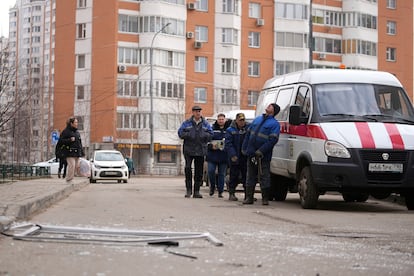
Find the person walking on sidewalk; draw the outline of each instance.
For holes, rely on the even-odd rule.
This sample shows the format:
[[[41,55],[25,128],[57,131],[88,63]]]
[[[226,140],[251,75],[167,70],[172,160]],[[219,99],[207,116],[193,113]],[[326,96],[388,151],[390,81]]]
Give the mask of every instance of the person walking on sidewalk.
[[[245,188],[246,180],[247,164],[247,160],[246,156],[242,152],[242,145],[246,135],[246,131],[249,125],[250,124],[246,124],[245,117],[244,113],[238,113],[233,121],[230,126],[226,131],[225,142],[226,142],[225,147],[228,156],[230,167],[229,192],[229,200],[233,201],[237,201],[238,199],[235,195],[236,188],[239,183],[242,183],[244,189]]]
[[[270,186],[270,162],[274,145],[278,142],[280,131],[280,123],[274,118],[279,112],[281,107],[274,103],[268,105],[264,114],[256,117],[248,129],[242,148],[248,159],[247,164],[247,172],[246,197],[242,204],[254,204],[254,193],[257,179],[260,185],[262,196],[262,205],[268,205]]]
[[[75,171],[79,168],[79,157],[84,156],[83,148],[80,134],[78,130],[78,119],[75,117],[70,117],[67,122],[67,126],[63,131],[61,135],[61,139],[64,146],[64,153],[66,157],[67,163],[67,170],[66,181],[69,185],[73,179],[75,175]]]
[[[212,127],[213,131],[213,135],[212,140],[208,145],[208,151],[206,160],[208,164],[208,175],[210,183],[210,191],[209,195],[213,196],[216,187],[217,185],[218,197],[223,198],[222,194],[224,190],[224,185],[226,173],[227,165],[227,153],[225,150],[225,136],[226,130],[230,123],[231,122],[226,120],[225,114],[221,113],[217,115],[217,119]],[[216,168],[217,170],[217,177],[216,174]]]
[[[204,159],[207,153],[207,144],[211,139],[213,135],[213,131],[210,124],[201,116],[201,112],[202,108],[198,106],[192,106],[192,116],[183,122],[178,130],[178,137],[184,140],[183,147],[183,152],[185,160],[185,178],[186,192],[185,197],[189,198],[192,193],[193,184],[192,175],[192,164],[194,160],[194,187],[193,198],[203,198],[199,191],[202,184],[203,170]]]

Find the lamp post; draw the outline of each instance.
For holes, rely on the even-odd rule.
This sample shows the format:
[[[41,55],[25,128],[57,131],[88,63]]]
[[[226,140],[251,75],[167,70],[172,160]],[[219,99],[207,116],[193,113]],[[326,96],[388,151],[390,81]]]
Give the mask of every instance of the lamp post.
[[[161,29],[155,33],[152,39],[150,49],[150,102],[150,175],[153,175],[154,161],[154,126],[153,122],[154,117],[153,110],[153,47],[154,41],[158,34],[162,32],[165,28],[169,26],[171,23],[165,23],[167,24],[163,25]]]

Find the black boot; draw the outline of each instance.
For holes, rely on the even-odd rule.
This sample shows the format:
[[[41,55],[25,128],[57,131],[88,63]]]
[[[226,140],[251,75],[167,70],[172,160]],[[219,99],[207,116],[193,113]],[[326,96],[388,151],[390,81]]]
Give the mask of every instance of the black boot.
[[[185,197],[187,198],[191,197],[192,193],[192,173],[191,168],[185,168],[185,178],[186,192]]]
[[[194,189],[193,198],[203,198],[199,191],[200,189],[201,183],[195,183],[194,185]]]
[[[253,204],[254,202],[254,196],[255,186],[246,186],[245,193],[245,201],[244,199],[243,204]]]
[[[235,195],[235,190],[234,188],[230,188],[229,191],[229,200],[232,201],[237,201],[238,199]]]
[[[262,205],[269,205],[269,195],[270,189],[268,188],[263,188],[265,189],[261,189],[262,197]]]

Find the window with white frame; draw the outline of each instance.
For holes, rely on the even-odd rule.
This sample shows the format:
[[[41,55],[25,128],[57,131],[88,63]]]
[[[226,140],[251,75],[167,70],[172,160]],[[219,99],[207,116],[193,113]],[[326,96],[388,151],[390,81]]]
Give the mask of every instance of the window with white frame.
[[[261,35],[260,32],[249,32],[248,39],[248,46],[252,48],[260,48],[260,39]]]
[[[387,30],[387,34],[394,35],[396,34],[396,22],[394,21],[387,21],[387,25],[386,26]]]
[[[223,0],[222,11],[224,13],[237,14],[238,10],[238,1],[240,0]]]
[[[137,126],[138,121],[137,118],[144,114],[138,114],[131,112],[118,112],[117,115],[117,120],[116,124],[118,129],[137,129],[138,125]]]
[[[386,52],[386,60],[389,61],[396,61],[396,48],[387,47]]]
[[[78,121],[77,129],[81,131],[84,130],[84,116],[79,116],[80,115],[76,116],[76,117]]]
[[[254,61],[249,61],[248,64],[248,76],[256,77],[260,76],[260,62]]]
[[[87,0],[78,0],[78,8],[86,8],[87,2]]]
[[[194,90],[194,103],[206,103],[207,101],[207,88],[203,87],[195,87]]]
[[[222,73],[229,74],[237,74],[238,62],[238,60],[237,59],[233,59],[223,58],[221,64],[222,62]]]
[[[195,57],[195,61],[194,68],[195,72],[200,72],[204,73],[207,72],[207,57],[201,56],[197,56]]]
[[[80,23],[82,24],[77,24],[77,37],[78,39],[82,39],[86,38],[86,24],[84,23]]]
[[[249,17],[252,18],[261,18],[261,7],[260,3],[256,3],[250,2],[249,5]]]
[[[221,104],[231,104],[229,105],[237,104],[237,90],[233,89],[221,89],[221,94],[220,96]]]
[[[76,56],[77,60],[77,69],[84,69],[86,66],[86,56],[84,54],[80,54]]]
[[[232,44],[237,45],[238,41],[238,31],[237,29],[229,28],[223,28],[222,31],[222,43],[227,44]]]
[[[136,97],[138,88],[137,87],[137,81],[133,80],[123,79],[118,79],[118,96],[131,97]]]
[[[195,2],[195,6],[197,10],[202,11],[208,11],[208,0],[196,0]]]
[[[302,33],[282,32],[276,32],[276,46],[285,47],[306,48],[308,47],[308,39],[307,34]]]
[[[195,29],[195,40],[201,42],[208,42],[208,27],[204,26],[196,26]]]
[[[76,88],[76,99],[79,100],[84,100],[85,98],[85,86],[81,85],[77,85]]]
[[[259,96],[260,92],[259,91],[255,91],[249,90],[248,93],[248,106],[255,106],[257,104],[257,100]]]
[[[118,63],[123,64],[138,64],[138,50],[135,48],[118,47]]]
[[[386,0],[386,7],[390,9],[396,9],[396,1],[398,0]]]

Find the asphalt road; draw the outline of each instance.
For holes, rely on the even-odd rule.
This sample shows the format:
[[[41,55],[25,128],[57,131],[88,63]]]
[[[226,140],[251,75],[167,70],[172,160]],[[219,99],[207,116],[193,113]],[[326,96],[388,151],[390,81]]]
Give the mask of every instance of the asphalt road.
[[[224,198],[210,197],[206,187],[202,188],[203,199],[184,198],[184,178],[175,178],[134,178],[128,184],[106,183],[91,184],[29,219],[30,223],[81,228],[91,228],[95,230],[112,229],[127,231],[160,231],[160,237],[171,231],[181,233],[193,232],[202,233],[208,232],[221,241],[224,246],[217,246],[204,239],[178,240],[178,246],[152,245],[145,243],[125,243],[125,237],[100,237],[106,241],[113,238],[118,241],[110,243],[104,241],[81,243],[71,241],[72,234],[59,235],[60,241],[21,241],[4,236],[0,238],[0,275],[219,275],[414,275],[414,212],[406,210],[404,206],[389,202],[369,200],[365,203],[345,203],[339,195],[321,196],[317,210],[305,210],[300,207],[298,194],[289,194],[286,202],[270,202],[270,206],[261,206],[260,195],[256,194],[259,199],[254,205],[244,206],[240,202],[231,202]]]

